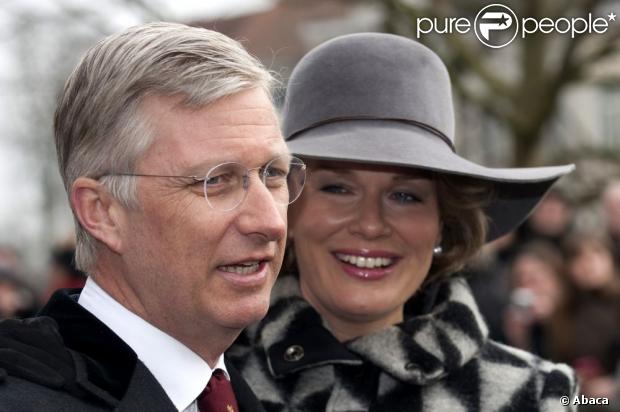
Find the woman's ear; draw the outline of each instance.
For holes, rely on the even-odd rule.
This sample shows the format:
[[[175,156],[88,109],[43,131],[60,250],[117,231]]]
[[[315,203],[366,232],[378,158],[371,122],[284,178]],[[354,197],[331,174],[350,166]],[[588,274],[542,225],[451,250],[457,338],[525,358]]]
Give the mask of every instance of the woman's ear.
[[[71,186],[70,199],[71,206],[77,219],[82,227],[92,236],[104,244],[110,249],[119,254],[122,249],[122,223],[121,215],[124,213],[121,206],[99,182],[93,179],[85,177],[78,177]]]
[[[443,237],[444,225],[443,220],[440,219],[439,221],[438,234],[438,238],[435,246],[440,246],[442,242]]]

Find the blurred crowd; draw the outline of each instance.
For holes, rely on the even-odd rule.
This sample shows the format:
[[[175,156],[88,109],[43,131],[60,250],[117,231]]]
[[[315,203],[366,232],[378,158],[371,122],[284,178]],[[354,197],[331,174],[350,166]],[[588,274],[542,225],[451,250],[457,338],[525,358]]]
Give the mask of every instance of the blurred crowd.
[[[82,288],[86,280],[85,274],[76,268],[74,264],[75,247],[73,242],[69,241],[58,244],[51,250],[47,266],[45,270],[43,285],[32,285],[24,280],[28,278],[25,274],[24,263],[18,250],[9,246],[0,246],[0,319],[7,318],[21,318],[33,316],[47,301],[54,291],[61,288]]]
[[[575,222],[577,208],[561,190],[556,189],[548,195],[520,229],[486,246],[485,250],[469,267],[470,282],[494,339],[535,353],[555,361],[569,363],[580,377],[581,392],[590,397],[604,397],[617,400],[610,405],[618,404],[620,383],[620,180],[612,180],[600,194],[601,227],[578,228]]]
[[[567,363],[574,367],[580,379],[581,393],[593,397],[605,397],[620,400],[620,259],[620,179],[610,182],[600,196],[603,224],[597,229],[577,229],[575,223],[576,206],[557,188],[549,194],[535,211],[518,230],[489,244],[467,269],[471,285],[481,310],[489,325],[491,337],[501,342],[527,350],[554,361]],[[11,247],[0,247],[0,318],[19,318],[33,315],[49,298],[57,288],[82,288],[86,276],[74,267],[74,245],[69,241],[54,247],[50,254],[44,286],[36,290],[24,280],[23,267],[19,253]]]

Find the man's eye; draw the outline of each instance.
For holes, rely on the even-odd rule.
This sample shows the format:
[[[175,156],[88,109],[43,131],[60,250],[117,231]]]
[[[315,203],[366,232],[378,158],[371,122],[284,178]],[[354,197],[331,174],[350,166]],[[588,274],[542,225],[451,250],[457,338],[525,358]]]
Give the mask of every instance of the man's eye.
[[[281,168],[275,167],[271,167],[265,168],[263,172],[262,173],[265,178],[270,180],[275,179],[286,179],[287,175],[288,175],[287,171]]]
[[[233,181],[234,181],[234,175],[231,173],[223,173],[213,176],[209,176],[205,181],[207,186],[212,186],[219,185],[228,184]]]
[[[192,182],[189,184],[192,186],[203,186],[206,179],[198,179],[194,178]]]

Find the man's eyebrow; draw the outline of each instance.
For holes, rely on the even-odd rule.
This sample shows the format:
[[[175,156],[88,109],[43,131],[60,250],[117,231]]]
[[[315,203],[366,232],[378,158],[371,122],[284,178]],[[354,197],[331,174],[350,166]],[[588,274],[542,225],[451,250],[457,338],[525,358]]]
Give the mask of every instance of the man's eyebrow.
[[[239,157],[238,156],[224,157],[217,159],[210,160],[198,163],[194,165],[184,168],[184,175],[203,177],[213,168],[224,163],[238,163],[248,168],[259,167],[263,166],[275,158],[286,155],[290,155],[289,152],[284,151],[282,152],[272,152],[267,156],[265,156],[261,163],[254,165],[249,164],[246,160]]]
[[[213,161],[215,162],[210,161],[208,162],[203,162],[190,166],[183,168],[181,174],[185,175],[190,176],[204,177],[208,172],[211,169],[217,165],[224,162]]]

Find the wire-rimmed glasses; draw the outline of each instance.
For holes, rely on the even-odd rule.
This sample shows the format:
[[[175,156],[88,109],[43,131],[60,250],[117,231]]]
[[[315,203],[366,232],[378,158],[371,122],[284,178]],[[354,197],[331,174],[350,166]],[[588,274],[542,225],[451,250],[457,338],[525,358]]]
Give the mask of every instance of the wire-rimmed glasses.
[[[225,162],[212,167],[204,177],[123,173],[108,173],[101,176],[124,176],[192,179],[195,184],[202,184],[206,201],[212,209],[222,211],[231,211],[241,204],[246,197],[250,183],[250,173],[256,170],[261,181],[269,191],[276,203],[287,205],[292,203],[301,195],[306,179],[306,166],[302,160],[292,155],[281,155],[269,161],[265,165],[249,169],[237,162]]]

